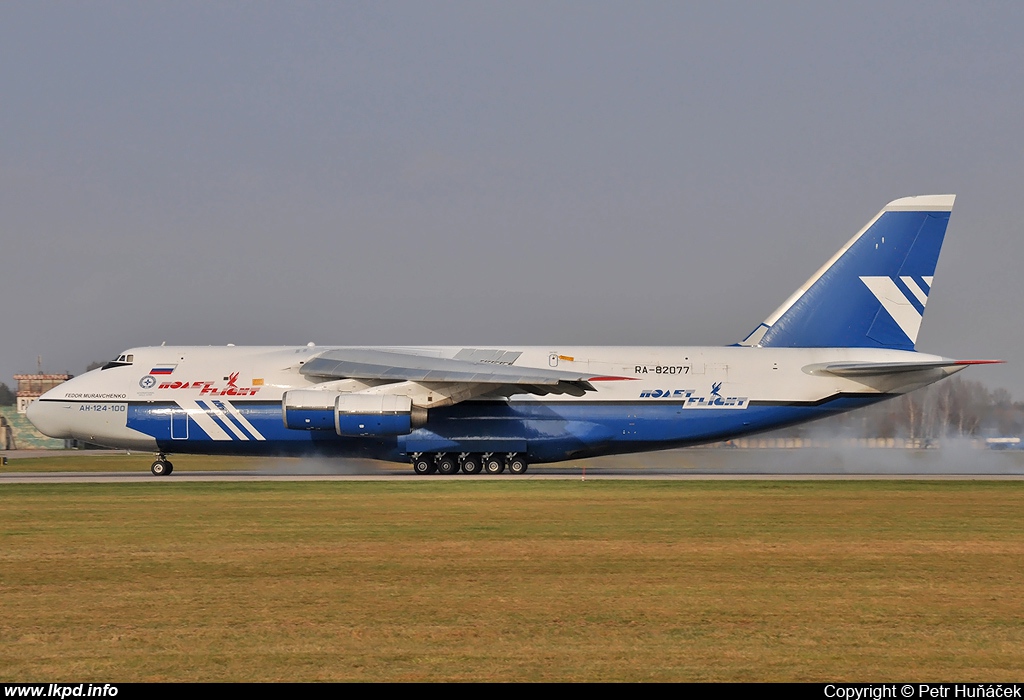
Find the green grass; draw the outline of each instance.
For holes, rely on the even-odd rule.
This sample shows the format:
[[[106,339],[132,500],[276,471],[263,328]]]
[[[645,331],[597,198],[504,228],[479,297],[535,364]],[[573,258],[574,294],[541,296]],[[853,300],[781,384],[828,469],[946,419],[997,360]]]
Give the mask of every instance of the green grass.
[[[489,482],[200,483],[4,485],[0,497],[0,668],[10,681],[261,680],[659,680],[889,680],[898,679],[1019,680],[1024,640],[1020,595],[1024,587],[1024,484],[1017,482],[742,482],[508,481]]]

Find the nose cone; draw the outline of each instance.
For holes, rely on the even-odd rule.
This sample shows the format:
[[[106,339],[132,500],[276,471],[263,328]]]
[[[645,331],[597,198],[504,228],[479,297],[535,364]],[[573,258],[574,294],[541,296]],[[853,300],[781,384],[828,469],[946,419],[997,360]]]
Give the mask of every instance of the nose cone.
[[[47,399],[52,395],[52,390],[28,405],[26,412],[26,417],[40,432],[50,437],[66,439],[72,437],[70,433],[69,419],[71,412],[71,407],[69,403]]]
[[[42,433],[58,439],[72,439],[110,447],[136,449],[156,449],[156,438],[127,426],[129,403],[125,384],[137,383],[137,377],[132,377],[130,367],[102,372],[97,370],[70,380],[51,390],[29,405],[26,418]]]

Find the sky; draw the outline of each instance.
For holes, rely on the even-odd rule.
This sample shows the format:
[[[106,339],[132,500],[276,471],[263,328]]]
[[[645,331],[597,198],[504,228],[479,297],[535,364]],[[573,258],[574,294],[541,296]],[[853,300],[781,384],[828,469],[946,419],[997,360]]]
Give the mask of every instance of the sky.
[[[179,2],[3,2],[0,14],[0,383],[36,369],[77,374],[131,346],[177,344],[725,345],[745,336],[890,200],[909,195],[955,193],[957,197],[917,349],[950,357],[1005,359],[1006,365],[971,369],[969,377],[1024,399],[1023,220],[1015,208],[1024,197],[1024,2],[958,2],[425,2],[221,3]]]

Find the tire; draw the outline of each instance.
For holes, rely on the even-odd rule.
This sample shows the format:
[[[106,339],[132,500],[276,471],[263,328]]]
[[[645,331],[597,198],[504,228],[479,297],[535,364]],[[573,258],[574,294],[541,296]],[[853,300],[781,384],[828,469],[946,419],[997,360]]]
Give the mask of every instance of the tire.
[[[449,456],[444,456],[437,462],[437,472],[443,475],[450,475],[458,473],[459,466],[456,458]]]
[[[168,475],[172,474],[173,470],[173,464],[169,461],[165,463],[167,467],[165,476],[166,475]]]
[[[431,458],[424,456],[413,461],[413,468],[415,473],[421,475],[426,475],[431,473],[436,469]]]
[[[482,468],[481,459],[479,455],[469,455],[464,460],[462,464],[462,469],[465,474],[476,474],[480,472]]]
[[[167,462],[160,460],[155,460],[151,466],[151,472],[156,476],[165,476],[170,473],[169,465]]]
[[[494,457],[490,457],[486,462],[484,466],[485,471],[489,474],[501,474],[505,469],[505,464],[501,459]]]
[[[525,458],[517,456],[510,459],[508,466],[510,473],[518,475],[525,474],[528,469],[528,464]]]

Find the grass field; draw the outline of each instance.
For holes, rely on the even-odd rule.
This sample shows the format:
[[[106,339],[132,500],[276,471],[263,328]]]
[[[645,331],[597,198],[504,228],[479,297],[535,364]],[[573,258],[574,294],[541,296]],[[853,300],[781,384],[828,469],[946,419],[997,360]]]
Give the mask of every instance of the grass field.
[[[940,449],[866,449],[835,447],[791,449],[782,448],[744,449],[688,448],[646,453],[589,458],[550,465],[559,470],[626,470],[649,471],[662,469],[677,473],[706,471],[711,473],[738,474],[794,473],[803,474],[906,474],[929,475],[958,474],[1024,474],[1024,451],[999,451],[979,449],[961,444],[953,444]],[[348,473],[379,474],[382,470],[412,473],[410,465],[358,459],[213,456],[172,454],[176,475],[202,471],[259,471],[272,474],[341,474]],[[147,474],[153,458],[153,453],[139,452],[126,454],[113,451],[26,453],[7,453],[8,464],[0,470],[4,473],[19,472],[114,472]],[[542,474],[549,471],[548,465],[531,466],[531,474]]]
[[[1021,482],[832,482],[426,481],[421,482],[52,484],[3,486],[0,498],[0,675],[8,681],[261,680],[660,680],[936,680],[1019,681],[1024,661],[1024,523]]]

